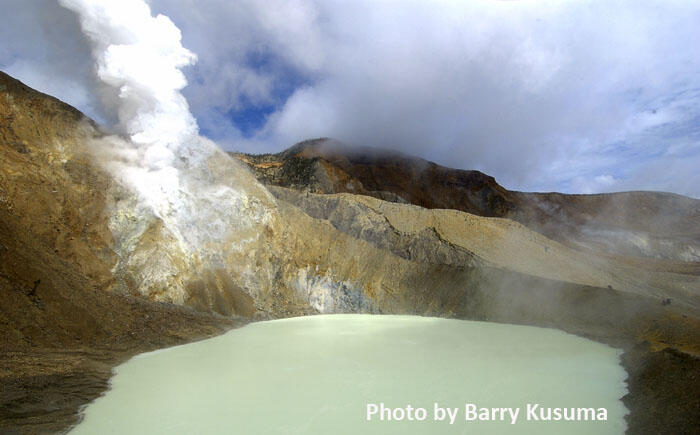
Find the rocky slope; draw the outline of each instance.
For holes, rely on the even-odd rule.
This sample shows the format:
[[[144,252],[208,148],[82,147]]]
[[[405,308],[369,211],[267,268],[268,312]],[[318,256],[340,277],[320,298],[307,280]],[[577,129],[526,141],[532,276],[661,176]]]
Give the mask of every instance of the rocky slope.
[[[529,193],[510,191],[499,185],[494,178],[480,172],[447,168],[425,160],[391,151],[349,146],[330,139],[316,139],[300,143],[279,154],[254,155],[232,154],[249,166],[263,183],[317,193],[351,193],[371,196],[389,201],[408,203],[427,208],[456,209],[481,216],[510,218],[549,237],[582,248],[659,260],[645,262],[645,267],[665,267],[700,273],[700,200],[667,193],[653,192],[630,192],[590,195],[571,195],[555,193]],[[687,264],[680,265],[662,260],[677,260]]]
[[[78,408],[99,395],[106,387],[112,366],[135,353],[218,333],[242,322],[234,318],[227,318],[181,306],[156,303],[135,295],[108,291],[115,281],[112,269],[117,262],[107,217],[103,212],[112,178],[95,163],[84,146],[97,130],[78,111],[48,96],[38,93],[0,72],[0,391],[0,432],[49,433],[61,430],[76,420]]]
[[[697,379],[688,381],[677,369],[700,367],[692,354],[700,353],[699,278],[690,262],[654,263],[655,269],[647,267],[651,260],[612,255],[603,257],[567,239],[557,240],[513,220],[476,214],[508,215],[519,209],[518,196],[498,186],[493,179],[479,173],[454,173],[454,184],[445,184],[440,197],[462,198],[464,188],[476,192],[462,200],[478,214],[436,206],[436,202],[420,204],[406,190],[419,195],[433,186],[402,178],[404,161],[398,160],[393,182],[374,173],[375,185],[356,175],[342,182],[367,196],[345,193],[319,194],[308,191],[337,192],[339,183],[322,189],[309,183],[323,177],[314,172],[329,161],[295,155],[284,161],[270,157],[251,163],[262,180],[295,188],[264,186],[237,161],[212,148],[201,157],[203,164],[185,174],[199,190],[184,202],[188,208],[164,216],[144,205],[143,198],[114,171],[113,137],[109,136],[75,110],[0,73],[0,291],[0,362],[4,395],[0,407],[0,426],[24,431],[57,429],[73,422],[78,404],[91,400],[105,387],[109,366],[136,352],[210,334],[249,319],[338,312],[406,313],[529,324],[554,327],[620,346],[648,343],[628,364],[654,390],[636,393],[646,408],[631,409],[630,427],[652,431],[658,424],[682,430],[700,419],[686,403],[677,418],[665,411],[679,404],[667,398],[675,382],[685,378],[692,393],[700,391]],[[670,346],[683,357],[665,364],[676,374],[644,378],[651,356]],[[690,215],[687,228],[679,230],[680,235],[697,232]],[[483,187],[472,188],[473,179]]]

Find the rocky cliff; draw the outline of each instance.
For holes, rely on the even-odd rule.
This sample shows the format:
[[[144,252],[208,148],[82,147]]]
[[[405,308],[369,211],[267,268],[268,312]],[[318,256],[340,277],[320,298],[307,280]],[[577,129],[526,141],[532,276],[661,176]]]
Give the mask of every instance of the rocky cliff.
[[[316,193],[351,193],[371,196],[388,201],[414,204],[425,208],[452,209],[487,217],[503,217],[517,221],[549,237],[579,248],[662,261],[645,261],[645,267],[667,267],[700,273],[700,200],[673,194],[657,192],[629,192],[589,195],[571,195],[556,193],[529,193],[510,191],[498,184],[494,178],[478,171],[447,168],[425,160],[396,152],[363,147],[350,147],[334,140],[322,138],[302,142],[278,154],[252,155],[233,153],[235,157],[247,164],[263,183]],[[679,265],[665,260],[676,260],[687,264]]]
[[[46,403],[33,397],[48,384],[57,388],[75,388],[75,399],[58,406],[64,426],[74,418],[76,404],[89,400],[103,388],[108,366],[137,351],[213,333],[241,320],[334,312],[403,313],[552,326],[620,346],[646,341],[653,351],[670,346],[691,353],[700,352],[700,281],[692,262],[628,257],[588,246],[564,236],[548,237],[550,233],[523,217],[534,210],[520,194],[505,190],[491,178],[478,172],[452,171],[402,157],[375,157],[319,157],[307,143],[275,157],[240,157],[268,187],[241,163],[205,142],[199,155],[183,157],[181,188],[171,193],[166,214],[143,201],[143,190],[119,177],[125,163],[114,152],[115,142],[123,139],[109,135],[69,105],[35,91],[0,72],[0,290],[0,321],[3,370],[0,375],[10,392],[0,404],[0,421],[15,428],[52,422]],[[668,205],[680,207],[669,215],[680,222],[676,235],[685,244],[687,234],[697,234],[693,199],[662,196]],[[547,204],[561,203],[567,214],[592,205],[589,198],[572,207],[565,196],[552,196]],[[71,385],[76,373],[90,373],[103,384]],[[651,231],[651,222],[636,227],[623,226],[625,230]],[[665,424],[687,425],[687,413]],[[672,232],[661,226],[655,229],[662,239]],[[95,369],[96,355],[105,355]]]

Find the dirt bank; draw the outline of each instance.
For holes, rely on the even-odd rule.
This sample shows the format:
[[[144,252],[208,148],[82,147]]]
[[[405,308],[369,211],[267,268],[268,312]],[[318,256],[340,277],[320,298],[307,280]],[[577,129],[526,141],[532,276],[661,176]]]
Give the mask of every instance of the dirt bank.
[[[627,417],[628,433],[633,435],[642,434],[697,434],[700,427],[700,357],[686,353],[673,348],[668,348],[652,352],[650,343],[640,343],[626,350],[622,357],[622,364],[628,373],[628,385],[629,393],[623,398],[623,402],[630,412]]]

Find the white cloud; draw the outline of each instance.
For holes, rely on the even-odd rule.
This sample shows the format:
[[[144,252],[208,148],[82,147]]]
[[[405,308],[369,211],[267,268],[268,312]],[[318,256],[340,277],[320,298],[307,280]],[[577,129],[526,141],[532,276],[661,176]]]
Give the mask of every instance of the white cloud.
[[[580,193],[587,194],[613,191],[612,190],[617,181],[612,175],[605,174],[595,176],[591,179],[581,176],[575,177],[572,181],[572,189]]]
[[[510,188],[533,190],[634,189],[667,189],[700,197],[700,183],[689,184],[691,163],[700,167],[700,43],[700,3],[675,0],[499,1],[367,1],[297,0],[291,1],[151,0],[153,11],[168,15],[183,32],[183,45],[198,54],[198,65],[185,71],[191,84],[183,91],[202,129],[227,147],[259,152],[279,150],[307,137],[330,136],[352,143],[394,148],[452,166],[481,169]],[[273,112],[252,136],[231,120],[230,113],[252,108]],[[664,177],[642,177],[644,171],[678,165]],[[600,175],[614,177],[612,185],[593,181]],[[88,90],[92,86],[82,75],[76,78]],[[20,55],[31,58],[32,47]]]

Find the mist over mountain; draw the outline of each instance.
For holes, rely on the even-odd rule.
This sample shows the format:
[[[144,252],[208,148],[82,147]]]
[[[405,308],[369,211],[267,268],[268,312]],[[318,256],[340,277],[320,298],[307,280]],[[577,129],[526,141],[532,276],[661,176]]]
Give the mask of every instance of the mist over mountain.
[[[412,204],[432,209],[454,209],[482,216],[513,219],[553,239],[579,247],[646,258],[678,260],[693,263],[700,261],[700,201],[679,195],[659,192],[627,192],[591,195],[571,195],[555,193],[533,193],[510,191],[498,184],[494,178],[481,172],[452,169],[409,155],[373,148],[351,147],[331,139],[316,139],[302,142],[279,154],[259,155],[231,154],[248,164],[261,182],[316,193],[349,193],[373,196],[388,201]]]

